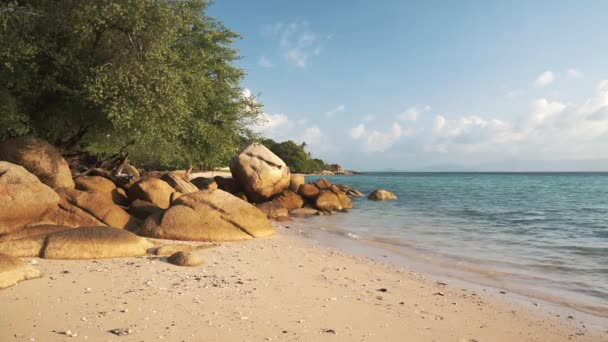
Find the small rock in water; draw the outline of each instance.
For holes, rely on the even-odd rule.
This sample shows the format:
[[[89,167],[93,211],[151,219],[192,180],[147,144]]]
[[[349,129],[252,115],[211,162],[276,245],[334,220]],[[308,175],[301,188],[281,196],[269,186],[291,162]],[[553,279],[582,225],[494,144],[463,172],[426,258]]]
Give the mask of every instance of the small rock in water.
[[[115,328],[117,329],[113,329],[109,330],[109,332],[117,336],[124,336],[128,335],[132,333],[132,330],[127,328]]]

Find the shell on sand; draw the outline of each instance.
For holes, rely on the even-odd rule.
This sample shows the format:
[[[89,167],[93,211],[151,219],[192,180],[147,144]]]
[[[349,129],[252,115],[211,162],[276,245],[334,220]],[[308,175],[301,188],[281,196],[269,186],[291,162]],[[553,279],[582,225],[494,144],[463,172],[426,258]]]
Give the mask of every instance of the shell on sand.
[[[0,289],[6,288],[16,284],[17,283],[24,280],[32,279],[41,277],[41,274],[39,270],[17,258],[8,255],[0,254]]]
[[[138,256],[143,256],[147,254],[147,249],[154,247],[154,244],[127,231],[117,228],[101,226],[103,227],[85,227],[59,232],[0,243],[0,253],[6,254],[18,257],[40,257],[48,259],[56,259],[73,260],[114,258]]]

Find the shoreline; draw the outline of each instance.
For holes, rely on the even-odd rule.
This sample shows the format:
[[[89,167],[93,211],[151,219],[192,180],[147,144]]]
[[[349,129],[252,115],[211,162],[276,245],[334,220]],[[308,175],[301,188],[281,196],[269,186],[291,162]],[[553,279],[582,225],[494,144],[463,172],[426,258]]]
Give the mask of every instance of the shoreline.
[[[525,279],[529,282],[523,284],[524,279],[512,278],[516,276],[482,261],[474,265],[471,260],[464,260],[400,244],[391,243],[365,236],[354,235],[346,230],[331,230],[323,227],[314,228],[304,219],[295,219],[291,226],[322,245],[345,251],[351,254],[370,258],[377,261],[381,261],[403,267],[436,279],[457,282],[466,287],[473,287],[485,291],[489,290],[503,298],[507,294],[526,306],[536,309],[540,308],[548,315],[557,315],[565,317],[573,316],[581,319],[602,331],[602,327],[608,327],[608,313],[603,306],[593,306],[590,299],[565,298],[553,289],[549,291],[541,285],[531,283],[532,279]]]
[[[329,247],[305,236],[294,224],[292,229],[277,226],[278,236],[236,243],[227,243],[200,252],[206,264],[196,268],[182,268],[171,265],[156,257],[150,257],[88,261],[66,261],[35,259],[38,268],[45,274],[43,278],[27,281],[0,292],[0,305],[8,314],[0,316],[0,340],[35,341],[98,340],[135,341],[160,339],[186,341],[299,340],[314,341],[361,340],[401,340],[508,341],[519,340],[566,341],[598,341],[608,339],[606,332],[595,331],[577,319],[549,317],[539,310],[524,306],[506,296],[500,297],[451,282],[442,282],[406,268],[360,256]],[[128,335],[118,337],[107,331],[127,328]]]

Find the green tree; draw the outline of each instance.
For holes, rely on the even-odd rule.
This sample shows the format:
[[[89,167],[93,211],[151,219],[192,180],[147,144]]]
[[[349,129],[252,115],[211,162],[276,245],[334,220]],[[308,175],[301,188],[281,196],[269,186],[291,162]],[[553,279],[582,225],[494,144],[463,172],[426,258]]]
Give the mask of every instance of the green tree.
[[[243,97],[240,84],[245,72],[232,64],[240,57],[232,45],[239,36],[205,13],[208,3],[202,0],[160,1],[134,0],[83,1],[77,0],[30,0],[2,2],[0,8],[0,138],[32,133],[64,147],[88,149],[95,152],[116,152],[121,148],[127,148],[134,160],[150,166],[181,167],[192,165],[207,167],[225,164],[243,142],[256,137],[249,128],[260,118],[260,105],[251,97]]]
[[[274,153],[285,162],[292,172],[301,173],[316,173],[327,169],[327,165],[322,160],[310,158],[310,154],[303,148],[307,145],[304,143],[299,145],[290,140],[278,143],[271,139],[264,139],[260,142]]]

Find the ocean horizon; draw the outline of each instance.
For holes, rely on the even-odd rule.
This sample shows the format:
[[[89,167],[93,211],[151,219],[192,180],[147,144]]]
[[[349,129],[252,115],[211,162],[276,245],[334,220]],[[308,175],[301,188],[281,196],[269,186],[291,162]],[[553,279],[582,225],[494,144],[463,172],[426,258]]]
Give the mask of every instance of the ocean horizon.
[[[339,214],[312,218],[300,223],[308,229],[318,229],[382,249],[405,257],[430,271],[475,283],[493,286],[575,309],[598,317],[608,317],[608,191],[608,172],[367,172],[362,174],[349,176],[307,177],[307,181],[325,177],[337,184],[347,184],[365,193],[381,188],[397,193],[398,201],[376,202],[361,198],[353,200],[355,208],[346,215]]]

